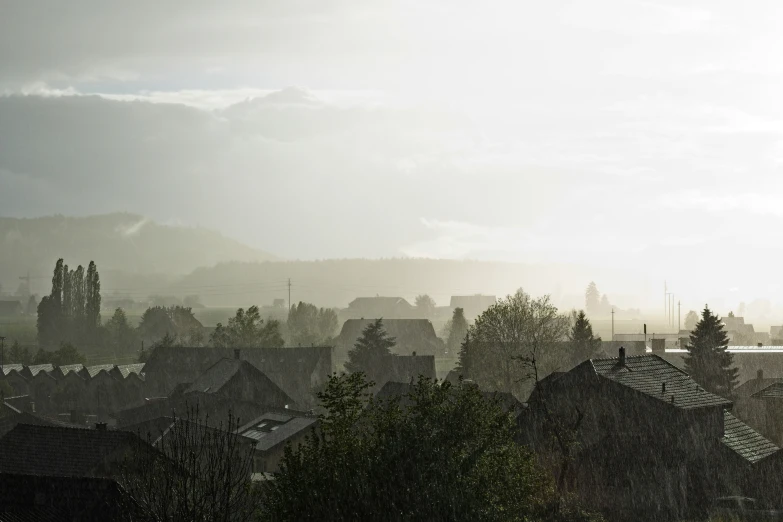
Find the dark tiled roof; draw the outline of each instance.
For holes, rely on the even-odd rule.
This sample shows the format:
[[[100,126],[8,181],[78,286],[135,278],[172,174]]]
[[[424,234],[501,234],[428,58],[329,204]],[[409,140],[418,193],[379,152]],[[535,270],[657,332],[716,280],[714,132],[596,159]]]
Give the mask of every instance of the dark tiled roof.
[[[223,358],[215,363],[195,380],[185,393],[195,392],[210,393],[214,393],[218,391],[236,375],[240,370],[243,364],[250,364],[244,361],[236,359]]]
[[[0,437],[4,436],[18,425],[21,424],[25,424],[45,426],[53,426],[57,424],[53,421],[25,412],[17,412],[0,417]]]
[[[779,448],[760,434],[725,410],[724,412],[724,437],[721,439],[722,443],[748,461],[754,463],[778,451]]]
[[[13,473],[25,475],[37,475],[71,477],[94,477],[103,475],[102,466],[117,452],[134,448],[139,439],[132,434],[120,431],[104,431],[85,429],[19,424],[0,440],[0,473]]]
[[[656,355],[640,355],[638,356],[626,356],[624,366],[619,365],[619,358],[593,359],[589,361],[596,374],[679,408],[686,409],[720,406],[730,406],[732,402],[707,391],[700,386],[683,371]]]
[[[783,383],[783,378],[756,378],[746,381],[735,389],[734,392],[737,397],[749,397],[773,384],[779,383]]]
[[[287,441],[291,438],[311,428],[318,422],[318,418],[314,416],[308,416],[290,415],[270,412],[262,415],[251,422],[243,426],[238,430],[239,434],[255,441],[255,449],[261,451],[267,451]]]
[[[770,399],[783,399],[783,382],[778,382],[770,385],[760,390],[752,395],[753,398]]]

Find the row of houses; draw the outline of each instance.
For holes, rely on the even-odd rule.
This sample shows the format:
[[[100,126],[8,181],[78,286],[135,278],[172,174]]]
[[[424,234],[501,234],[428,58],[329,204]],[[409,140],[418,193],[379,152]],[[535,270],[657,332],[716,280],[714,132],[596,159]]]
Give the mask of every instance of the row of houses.
[[[23,410],[44,413],[50,415],[69,414],[74,411],[88,411],[102,419],[118,409],[143,400],[145,391],[143,364],[85,366],[81,364],[55,366],[51,364],[33,365],[10,364],[0,367],[0,381],[6,383],[13,392],[14,400]]]
[[[0,518],[35,519],[40,515],[71,520],[110,520],[118,517],[117,507],[123,504],[123,490],[118,486],[119,466],[134,447],[160,448],[179,431],[175,427],[197,426],[194,431],[235,433],[239,444],[252,450],[251,480],[268,480],[277,471],[286,446],[300,444],[319,424],[312,407],[317,393],[336,370],[333,347],[315,347],[234,349],[157,347],[143,366],[19,366],[3,368],[2,376],[20,395],[3,399],[0,406]],[[37,405],[47,397],[51,400],[70,383],[85,384],[85,397],[90,399],[94,383],[108,382],[109,377],[114,382],[138,382],[142,385],[140,399],[112,404],[113,411],[95,410],[104,402],[82,403],[80,415],[59,415],[57,407],[43,411]],[[420,375],[435,379],[434,356],[395,355],[384,358],[377,369],[381,382],[410,382]]]
[[[765,378],[762,372],[738,388],[736,398],[728,399],[705,391],[678,366],[656,353],[628,355],[625,347],[617,347],[616,356],[588,359],[570,370],[554,372],[538,382],[525,404],[512,395],[485,391],[487,398],[495,398],[517,422],[519,442],[533,448],[564,486],[587,507],[601,511],[612,520],[679,520],[701,512],[723,497],[753,496],[773,508],[780,508],[783,495],[783,452],[780,448],[783,423],[783,379]],[[141,404],[112,413],[114,428],[99,423],[96,429],[75,428],[66,422],[22,410],[5,401],[0,412],[0,487],[11,477],[53,496],[56,488],[66,491],[81,487],[93,492],[101,479],[105,495],[113,495],[111,458],[130,440],[144,439],[152,447],[163,444],[177,423],[190,422],[189,414],[197,408],[215,430],[228,425],[253,452],[252,476],[265,480],[273,477],[287,444],[298,445],[319,423],[312,410],[297,398],[319,389],[333,369],[324,359],[333,353],[319,348],[269,350],[265,349],[217,350],[206,348],[158,348],[140,374],[145,385],[153,385],[160,394],[148,394]],[[383,366],[397,366],[397,373],[389,372],[377,394],[378,398],[404,397],[416,376],[435,377],[433,356],[392,356]],[[554,430],[566,430],[569,444],[568,467],[552,457]],[[77,456],[78,464],[58,459],[58,452]],[[23,494],[9,505],[18,506],[26,498]],[[456,385],[471,385],[450,374]],[[80,372],[51,369],[66,375]],[[60,508],[63,500],[51,499]]]

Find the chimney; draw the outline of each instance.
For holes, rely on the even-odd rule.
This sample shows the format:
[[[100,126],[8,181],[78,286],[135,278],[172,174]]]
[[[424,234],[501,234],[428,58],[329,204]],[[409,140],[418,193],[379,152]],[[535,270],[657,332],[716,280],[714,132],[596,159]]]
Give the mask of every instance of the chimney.
[[[79,416],[78,412],[74,409],[70,409],[70,422],[73,424],[79,424],[80,422]]]
[[[662,382],[661,389],[661,394],[665,394],[666,392],[666,382]]]
[[[413,351],[412,353],[412,357],[413,355],[415,358],[416,354],[416,351]]]
[[[237,360],[241,359],[240,358],[240,349],[234,349],[234,358]]]
[[[95,429],[98,431],[107,431],[107,423],[103,422],[99,422],[95,424]]]
[[[763,345],[763,343],[759,342],[757,343],[757,347],[762,347]]]
[[[618,365],[621,366],[625,366],[626,362],[626,352],[625,348],[621,346],[619,349],[619,360]]]
[[[758,369],[757,372],[757,379],[759,380],[763,380],[764,376],[764,374],[763,369]]]

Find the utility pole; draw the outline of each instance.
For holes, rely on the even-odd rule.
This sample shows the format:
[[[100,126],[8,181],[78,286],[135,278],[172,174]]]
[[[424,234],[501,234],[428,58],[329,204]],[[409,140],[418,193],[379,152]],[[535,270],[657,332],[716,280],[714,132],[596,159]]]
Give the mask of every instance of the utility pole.
[[[0,336],[0,370],[1,372],[4,365],[4,342],[5,338],[4,336]]]
[[[664,285],[664,313],[665,317],[668,317],[668,290],[667,283],[665,280]]]
[[[615,311],[613,306],[612,308],[611,314],[612,318],[612,331],[611,338],[613,342],[614,340],[614,319]]]
[[[678,299],[678,335],[681,328],[681,303]]]
[[[289,313],[291,309],[291,280],[289,277],[288,282],[288,295]]]

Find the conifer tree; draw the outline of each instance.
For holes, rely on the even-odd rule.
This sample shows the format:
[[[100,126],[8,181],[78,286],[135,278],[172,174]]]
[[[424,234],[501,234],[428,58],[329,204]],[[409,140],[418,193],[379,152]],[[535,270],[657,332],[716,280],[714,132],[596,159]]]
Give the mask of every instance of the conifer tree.
[[[578,312],[574,311],[572,317],[573,324],[569,333],[569,340],[572,346],[572,351],[571,364],[574,365],[578,364],[585,360],[592,358],[599,354],[601,345],[601,338],[594,336],[591,324],[583,309]]]
[[[595,283],[591,281],[586,290],[585,301],[585,305],[588,312],[594,312],[598,310],[600,298],[600,294]]]
[[[706,305],[700,320],[690,335],[690,341],[687,347],[688,354],[685,358],[685,370],[693,379],[710,392],[726,397],[730,395],[738,382],[738,369],[733,367],[733,355],[726,350],[729,340],[719,317],[711,312]]]
[[[377,319],[369,324],[364,329],[361,336],[356,342],[353,349],[348,353],[349,359],[345,366],[348,373],[364,372],[372,381],[377,378],[380,362],[384,356],[388,356],[392,354],[390,349],[396,345],[396,338],[388,336],[381,319]]]
[[[469,328],[467,321],[465,317],[463,308],[458,307],[454,310],[450,324],[449,332],[447,340],[447,349],[451,357],[458,352],[461,347]]]

